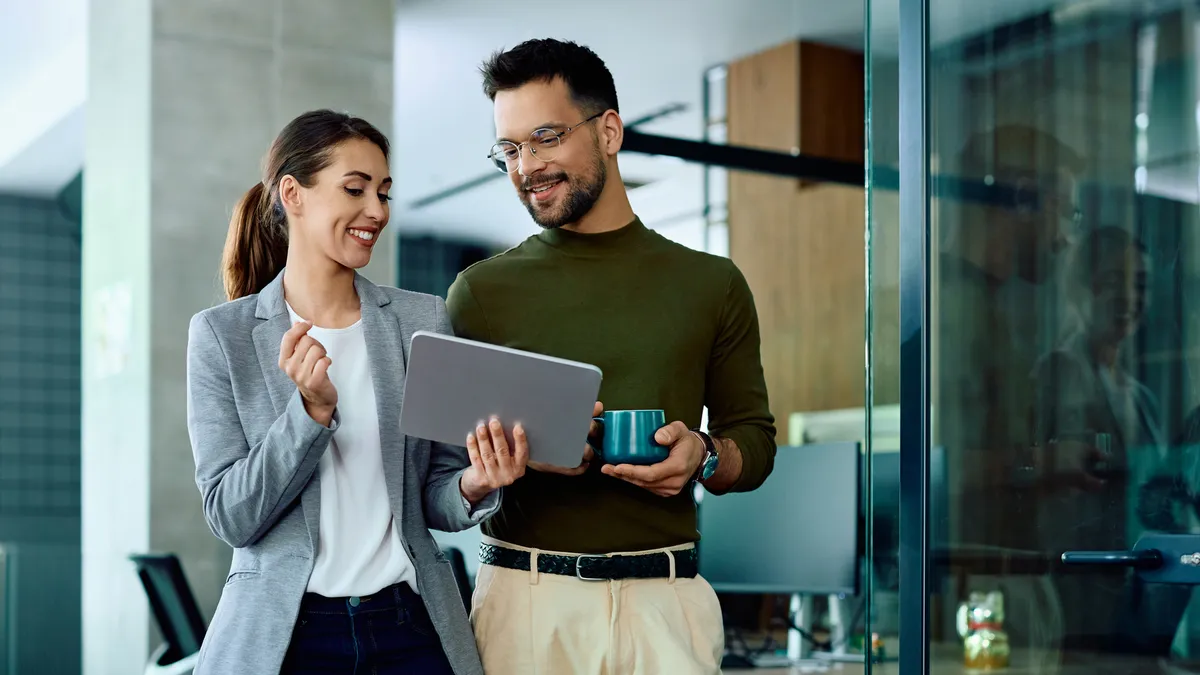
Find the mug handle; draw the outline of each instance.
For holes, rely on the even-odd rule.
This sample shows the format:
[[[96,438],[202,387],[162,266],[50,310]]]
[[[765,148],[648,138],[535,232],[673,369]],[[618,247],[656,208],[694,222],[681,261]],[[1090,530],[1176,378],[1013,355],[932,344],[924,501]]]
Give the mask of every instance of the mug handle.
[[[598,447],[588,438],[585,442],[592,448],[597,459],[602,459],[602,448]],[[604,431],[604,417],[593,417],[592,421],[600,425],[599,438],[603,439]]]

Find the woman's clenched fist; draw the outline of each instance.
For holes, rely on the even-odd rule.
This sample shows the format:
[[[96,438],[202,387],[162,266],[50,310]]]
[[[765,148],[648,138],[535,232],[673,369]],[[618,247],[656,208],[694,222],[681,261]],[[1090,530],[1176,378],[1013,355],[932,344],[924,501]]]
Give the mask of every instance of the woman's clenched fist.
[[[308,322],[297,322],[283,337],[280,349],[279,366],[296,385],[303,399],[306,410],[313,419],[324,426],[329,426],[337,403],[337,391],[327,373],[332,361],[323,346],[314,338],[307,334],[312,325]]]

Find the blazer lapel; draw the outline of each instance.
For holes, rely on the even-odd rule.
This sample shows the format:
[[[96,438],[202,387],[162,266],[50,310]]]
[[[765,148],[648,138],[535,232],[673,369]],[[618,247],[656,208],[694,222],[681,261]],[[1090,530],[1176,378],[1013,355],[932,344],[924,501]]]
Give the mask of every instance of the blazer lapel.
[[[280,345],[285,333],[290,327],[290,320],[286,313],[261,322],[254,330],[253,335],[257,357],[269,392],[276,415],[282,415],[289,399],[296,390],[295,384],[278,365]]]
[[[404,346],[398,317],[388,309],[390,299],[387,294],[359,274],[354,282],[362,303],[362,318],[378,415],[383,466],[390,500],[395,517],[400,521],[405,473],[405,442],[399,428],[399,416],[402,403],[405,372]]]
[[[257,357],[277,416],[283,414],[289,399],[296,390],[296,386],[278,364],[280,345],[284,336],[291,324],[284,300],[282,283],[283,272],[259,294],[256,316],[260,321],[253,331],[253,336]]]
[[[276,415],[284,415],[289,399],[296,392],[296,385],[278,365],[280,346],[284,335],[292,325],[284,298],[283,281],[284,271],[259,293],[255,316],[260,320],[252,332],[256,353]],[[318,550],[320,514],[320,485],[319,471],[314,473],[310,481],[301,494],[301,502],[314,558]]]

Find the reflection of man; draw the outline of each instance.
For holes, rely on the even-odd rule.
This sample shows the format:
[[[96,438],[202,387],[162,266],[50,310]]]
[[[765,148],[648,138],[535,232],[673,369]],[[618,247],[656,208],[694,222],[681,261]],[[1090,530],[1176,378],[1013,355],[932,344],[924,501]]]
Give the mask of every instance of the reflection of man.
[[[1032,525],[1035,501],[1019,487],[1022,475],[1018,468],[1028,462],[1029,420],[1029,377],[1038,356],[1037,332],[1023,327],[1037,325],[1034,302],[1011,303],[1011,292],[1052,279],[1059,252],[1065,249],[1078,214],[1075,179],[1081,163],[1078,157],[1055,138],[1024,126],[1001,127],[973,137],[961,153],[956,173],[976,189],[964,191],[963,198],[941,200],[940,221],[951,224],[939,258],[935,300],[937,323],[932,354],[936,354],[935,443],[945,448],[949,509],[949,542],[932,542],[935,549],[947,549],[965,588],[951,587],[951,601],[962,600],[969,591],[1003,590],[1013,646],[1051,647],[1059,631],[1058,606],[1044,576],[994,576],[995,547],[1032,549],[1035,541]],[[972,544],[988,547],[968,553]]]
[[[1037,285],[1052,277],[1059,253],[1066,248],[1078,214],[1075,179],[1080,160],[1054,138],[1026,127],[1004,127],[973,137],[960,156],[959,175],[976,186],[991,188],[942,205],[943,219],[953,223],[939,258],[937,293],[937,443],[947,447],[951,489],[963,489],[963,494],[950,497],[963,508],[949,510],[960,518],[950,526],[954,541],[1009,546],[1023,543],[1013,524],[1014,514],[989,501],[1003,494],[980,495],[979,490],[997,489],[1008,494],[1014,477],[1011,468],[1028,441],[1028,378],[1038,355],[1037,335],[1021,328],[1036,321],[1031,303],[1011,303],[1009,291],[1023,283]]]
[[[509,174],[520,199],[543,231],[510,251],[465,270],[449,291],[448,302],[456,335],[594,364],[604,371],[601,399],[609,409],[663,409],[673,423],[658,432],[657,441],[670,447],[669,459],[651,467],[600,466],[587,455],[579,468],[533,470],[506,491],[501,511],[484,526],[485,542],[472,615],[481,655],[488,673],[718,673],[724,640],[720,608],[713,590],[696,573],[696,511],[690,488],[694,479],[714,493],[755,489],[773,466],[775,432],[761,366],[756,312],[747,282],[731,261],[678,246],[646,228],[632,212],[616,163],[624,133],[611,74],[595,53],[572,43],[535,39],[492,57],[483,67],[485,92],[493,99],[498,142],[490,155],[498,169]],[[695,430],[707,405],[713,437]]]

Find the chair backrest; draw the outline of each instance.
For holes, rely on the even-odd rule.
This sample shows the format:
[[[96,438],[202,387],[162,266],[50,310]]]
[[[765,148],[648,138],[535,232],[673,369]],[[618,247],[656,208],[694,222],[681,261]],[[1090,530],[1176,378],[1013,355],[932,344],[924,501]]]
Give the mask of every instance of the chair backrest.
[[[163,666],[198,652],[206,631],[205,623],[178,559],[174,554],[144,554],[131,556],[146,594],[159,629],[168,647],[160,661]]]
[[[450,562],[465,608],[469,614],[471,607],[472,590],[466,566],[464,554],[458,548],[448,547],[443,550]]]

